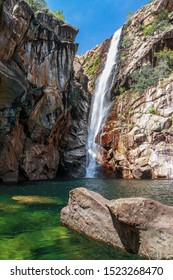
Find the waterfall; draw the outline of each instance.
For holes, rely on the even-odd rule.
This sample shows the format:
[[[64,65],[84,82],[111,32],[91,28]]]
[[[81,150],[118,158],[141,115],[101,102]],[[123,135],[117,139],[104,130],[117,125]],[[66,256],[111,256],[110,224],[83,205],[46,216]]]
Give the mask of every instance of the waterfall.
[[[116,31],[112,39],[110,47],[108,52],[106,61],[104,69],[102,73],[97,82],[96,89],[92,97],[92,100],[90,112],[90,116],[88,136],[87,146],[88,152],[88,162],[86,172],[86,177],[91,177],[91,178],[95,177],[96,169],[96,154],[100,145],[95,142],[95,139],[103,123],[105,122],[110,104],[110,93],[112,86],[113,80],[117,66],[118,47],[121,35],[122,27],[120,29]]]

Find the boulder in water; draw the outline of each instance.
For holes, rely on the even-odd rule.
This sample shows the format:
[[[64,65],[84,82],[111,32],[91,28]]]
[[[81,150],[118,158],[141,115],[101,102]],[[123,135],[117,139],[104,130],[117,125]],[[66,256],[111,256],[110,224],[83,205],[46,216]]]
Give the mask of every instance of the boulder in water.
[[[173,207],[164,205],[148,198],[126,198],[109,201],[99,194],[88,190],[84,188],[76,188],[70,192],[70,195],[68,204],[61,212],[61,220],[62,224],[66,225],[75,230],[93,238],[135,254],[139,254],[151,259],[173,259],[173,232]]]

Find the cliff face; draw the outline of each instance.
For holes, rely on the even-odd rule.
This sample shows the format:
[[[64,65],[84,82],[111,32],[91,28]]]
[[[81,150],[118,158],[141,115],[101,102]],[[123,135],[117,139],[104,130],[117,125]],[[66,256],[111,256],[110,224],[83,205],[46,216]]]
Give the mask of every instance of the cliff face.
[[[124,26],[119,48],[118,72],[112,94],[112,108],[109,113],[107,120],[95,141],[100,140],[102,147],[100,154],[98,152],[98,158],[107,173],[122,178],[173,178],[173,130],[172,125],[173,103],[173,4],[171,0],[157,0],[143,7],[135,14],[130,18]],[[97,56],[97,52],[93,55]]]
[[[85,74],[88,78],[88,89],[91,94],[93,92],[95,87],[95,83],[97,78],[101,73],[104,67],[104,65],[106,60],[106,56],[110,46],[111,39],[106,39],[103,43],[103,44],[98,45],[93,49],[88,51],[86,54],[82,55],[77,55],[75,59],[81,66]]]
[[[73,68],[73,62],[77,48],[77,46],[74,42],[78,30],[75,28],[55,18],[51,15],[38,12],[34,14],[32,10],[24,1],[7,0],[1,4],[0,23],[0,132],[0,180],[5,181],[16,181],[20,179],[32,180],[54,178],[57,174],[59,170],[68,176],[84,176],[85,172],[85,145],[87,133],[87,127],[88,101],[86,89],[86,85],[87,81],[83,75],[82,83],[76,75]]]

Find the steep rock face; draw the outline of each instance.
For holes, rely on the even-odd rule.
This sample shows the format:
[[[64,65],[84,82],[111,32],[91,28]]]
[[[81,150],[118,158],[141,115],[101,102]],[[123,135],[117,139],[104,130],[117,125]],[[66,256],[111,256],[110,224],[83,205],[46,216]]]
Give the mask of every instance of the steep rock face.
[[[138,96],[134,96],[133,92],[126,96],[117,97],[112,111],[107,120],[101,139],[103,147],[103,158],[102,156],[103,165],[110,168],[116,173],[118,177],[133,178],[141,179],[142,178],[172,178],[173,174],[173,152],[172,147],[173,139],[172,120],[173,106],[172,99],[173,101],[172,79],[162,82],[157,87],[152,87]]]
[[[101,73],[104,67],[105,62],[106,60],[106,56],[110,45],[111,39],[110,37],[110,39],[106,39],[101,45],[97,45],[96,47],[91,50],[89,50],[86,54],[82,55],[78,55],[76,56],[76,60],[81,66],[84,71],[85,75],[87,75],[89,81],[88,84],[88,88],[89,92],[93,92],[95,87],[95,83],[97,78]]]
[[[85,144],[87,132],[86,126],[87,110],[87,92],[78,81],[73,70],[73,62],[77,46],[74,42],[78,30],[71,26],[55,18],[51,15],[38,12],[35,14],[25,1],[5,0],[1,17],[0,42],[0,81],[1,85],[0,90],[0,128],[1,132],[0,139],[1,146],[0,151],[1,162],[0,173],[0,178],[4,181],[15,181],[19,179],[26,179],[31,180],[53,178],[56,176],[59,168],[68,175],[72,176],[83,176],[85,172]],[[71,152],[71,157],[66,156],[67,151]],[[66,143],[62,141],[66,134]],[[76,174],[76,167],[80,171]],[[75,143],[73,146],[71,137]],[[68,158],[64,162],[64,157]],[[84,97],[84,103],[81,102]]]
[[[97,193],[88,190],[84,188],[76,188],[70,192],[68,205],[61,210],[61,220],[62,224],[66,225],[75,230],[85,234],[93,238],[135,254],[143,255],[150,259],[173,259],[173,246],[171,245],[173,240],[173,220],[172,216],[173,212],[173,207],[166,206],[147,198],[128,198],[113,200],[109,201]]]
[[[98,153],[98,160],[104,168],[107,174],[122,178],[173,178],[173,151],[172,147],[173,141],[172,135],[173,91],[172,85],[173,81],[173,68],[169,69],[168,61],[165,55],[172,54],[173,48],[173,19],[172,15],[173,9],[172,1],[164,0],[157,0],[143,7],[127,21],[123,28],[122,36],[119,48],[118,72],[112,94],[112,105],[106,122],[101,129],[96,141],[100,141],[102,147]],[[145,74],[141,77],[140,71]]]
[[[85,176],[86,162],[86,147],[87,130],[88,108],[88,97],[86,93],[85,88],[87,88],[87,84],[85,82],[85,77],[81,79],[84,80],[84,83],[81,84],[77,77],[75,83],[71,83],[69,92],[68,97],[68,104],[70,112],[67,112],[66,116],[63,120],[62,125],[60,129],[60,149],[62,150],[61,165],[62,166],[61,173],[64,169],[64,174],[69,176],[76,177],[81,177]]]

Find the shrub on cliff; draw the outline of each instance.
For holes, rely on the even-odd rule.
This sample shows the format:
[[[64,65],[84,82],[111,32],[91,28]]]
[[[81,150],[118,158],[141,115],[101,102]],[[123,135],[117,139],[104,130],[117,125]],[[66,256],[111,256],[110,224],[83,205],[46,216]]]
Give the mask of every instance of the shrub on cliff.
[[[154,106],[153,106],[149,107],[149,108],[147,112],[150,114],[151,114],[155,115],[156,113],[156,108],[155,110]]]
[[[152,85],[155,85],[158,81],[162,80],[170,75],[170,74],[173,70],[173,51],[171,50],[165,49],[158,52],[153,55],[157,58],[157,65],[154,67],[150,65],[148,65],[134,71],[131,75],[133,81],[132,83],[132,87],[136,89],[139,92],[143,91],[143,90]]]
[[[52,11],[48,9],[47,4],[45,0],[25,0],[33,9],[35,11],[39,11],[51,14],[58,19],[63,20],[64,22],[65,18],[63,14],[63,11],[62,10]]]
[[[129,20],[134,14],[134,12],[129,10],[126,16],[127,20]]]
[[[144,25],[143,27],[143,31],[145,36],[150,36],[154,35],[155,32],[159,33],[161,31],[165,30],[169,25],[170,24],[168,16],[169,15],[169,11],[165,9],[161,9],[153,22],[153,23],[145,27]]]
[[[56,11],[49,11],[49,13],[53,15],[55,17],[60,20],[63,20],[64,22],[65,18],[63,14],[63,11],[62,10],[58,10]]]
[[[34,9],[32,10],[39,11],[37,10],[41,11],[46,12],[48,11],[47,5],[45,0],[24,0]]]
[[[121,43],[123,48],[126,49],[130,48],[131,44],[132,46],[133,40],[127,35],[125,35],[122,41],[122,43]]]
[[[155,56],[158,60],[160,62],[166,62],[166,63],[169,67],[171,71],[173,68],[173,50],[165,49],[163,50],[159,51],[161,52],[157,52],[156,51]]]
[[[149,86],[155,84],[157,81],[157,77],[155,76],[155,72],[153,67],[149,65],[148,65],[134,71],[133,72],[131,76],[133,80],[132,87],[136,89],[139,92],[141,92]]]
[[[87,74],[90,76],[94,74],[97,70],[99,65],[99,56],[97,56],[94,60],[92,66],[87,70]]]

